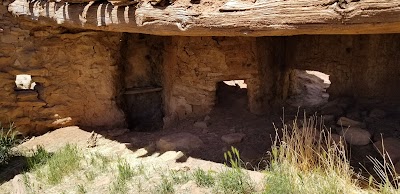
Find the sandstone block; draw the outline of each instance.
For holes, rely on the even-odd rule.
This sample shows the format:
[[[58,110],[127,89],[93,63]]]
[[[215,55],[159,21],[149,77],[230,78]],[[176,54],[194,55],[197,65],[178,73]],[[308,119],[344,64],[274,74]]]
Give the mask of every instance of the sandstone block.
[[[223,135],[221,138],[223,142],[227,143],[228,144],[240,143],[246,135],[242,133],[233,133],[231,134]]]
[[[35,91],[28,90],[26,91],[18,91],[16,97],[17,95],[17,100],[20,101],[33,101],[38,100],[38,93]]]
[[[174,134],[168,135],[163,137],[158,140],[156,144],[158,149],[161,151],[189,151],[200,148],[204,145],[203,141],[198,137],[190,133],[176,133]]]
[[[341,131],[340,131],[339,135],[343,136],[344,138],[349,144],[354,145],[360,145],[360,146],[369,144],[370,142],[371,134],[366,130],[362,129],[358,127],[349,127],[351,128],[344,129]]]
[[[395,164],[400,161],[400,140],[396,138],[390,137],[389,138],[385,138],[382,140],[378,141],[374,143],[375,148],[382,154],[383,153],[388,154],[391,161]]]

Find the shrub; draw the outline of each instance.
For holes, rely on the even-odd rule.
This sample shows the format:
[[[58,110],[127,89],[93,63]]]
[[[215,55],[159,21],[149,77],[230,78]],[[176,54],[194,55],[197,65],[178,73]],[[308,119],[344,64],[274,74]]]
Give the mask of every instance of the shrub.
[[[8,163],[9,159],[14,155],[12,151],[12,148],[18,144],[19,142],[16,137],[16,133],[14,125],[11,123],[8,128],[5,128],[1,126],[1,122],[0,125],[0,129],[1,127],[0,134],[0,166],[1,166]]]
[[[296,118],[290,127],[285,125],[280,129],[276,129],[276,137],[271,152],[270,164],[266,171],[266,181],[264,193],[360,193],[361,189],[358,184],[358,180],[354,177],[360,176],[353,171],[347,156],[347,152],[342,142],[336,143],[332,140],[330,130],[323,127],[322,122],[316,115],[308,118],[304,115],[304,120],[301,122]]]

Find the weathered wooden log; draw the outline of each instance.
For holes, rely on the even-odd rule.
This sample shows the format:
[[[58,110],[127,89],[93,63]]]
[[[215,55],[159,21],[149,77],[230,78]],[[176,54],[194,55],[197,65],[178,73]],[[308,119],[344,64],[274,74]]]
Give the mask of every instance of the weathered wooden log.
[[[145,2],[136,5],[120,6],[114,6],[110,3],[95,2],[76,4],[23,0],[16,0],[8,6],[8,10],[16,16],[25,16],[32,20],[36,20],[47,25],[52,25],[56,24],[69,27],[121,32],[142,33],[160,35],[207,36],[273,36],[307,34],[364,34],[387,33],[400,33],[400,0],[395,0],[297,0],[259,0],[254,3],[241,4],[234,1],[229,1],[218,9],[212,9],[203,4],[193,4],[191,8],[186,5],[177,3],[161,8]]]

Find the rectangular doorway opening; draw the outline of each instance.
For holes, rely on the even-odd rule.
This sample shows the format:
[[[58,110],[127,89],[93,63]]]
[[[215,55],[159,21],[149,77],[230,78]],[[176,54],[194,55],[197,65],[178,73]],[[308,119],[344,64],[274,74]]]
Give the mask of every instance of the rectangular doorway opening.
[[[327,91],[331,83],[330,78],[329,80],[329,75],[318,71],[302,70],[295,69],[290,72],[289,77],[289,87],[288,98],[287,103],[292,106],[311,107],[316,107],[321,106],[327,103],[329,98]]]
[[[216,108],[221,108],[231,110],[246,110],[248,106],[247,84],[246,84],[244,80],[225,80],[227,81],[222,81],[217,83],[216,98]]]
[[[161,93],[162,88],[136,88],[134,89],[129,89],[125,91],[125,101],[126,119],[129,129],[135,131],[154,131],[162,128],[163,123],[162,121],[163,115],[163,111]]]

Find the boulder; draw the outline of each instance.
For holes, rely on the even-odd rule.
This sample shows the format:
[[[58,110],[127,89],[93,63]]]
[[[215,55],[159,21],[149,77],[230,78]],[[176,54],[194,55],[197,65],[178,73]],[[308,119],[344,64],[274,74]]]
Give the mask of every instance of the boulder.
[[[224,142],[228,144],[232,144],[241,142],[246,135],[243,133],[233,133],[231,134],[223,135],[221,138],[223,142]]]
[[[381,154],[385,152],[386,153],[388,154],[392,162],[395,164],[400,161],[400,140],[396,138],[390,137],[388,138],[384,138],[382,143],[382,140],[375,142],[374,145],[376,148]]]
[[[386,114],[386,112],[380,109],[374,109],[369,113],[369,117],[377,119],[380,119],[385,118]]]
[[[163,137],[158,140],[156,144],[158,149],[163,152],[168,151],[189,151],[200,148],[204,145],[203,141],[198,137],[190,133],[177,133],[169,135]]]
[[[340,117],[337,122],[337,125],[344,127],[360,127],[364,125],[362,122],[357,121],[350,119],[346,117]]]
[[[369,144],[370,142],[371,135],[367,130],[359,128],[360,127],[348,127],[350,128],[342,129],[339,134],[339,135],[343,136],[346,141],[347,142],[352,145],[358,145],[360,146]]]

